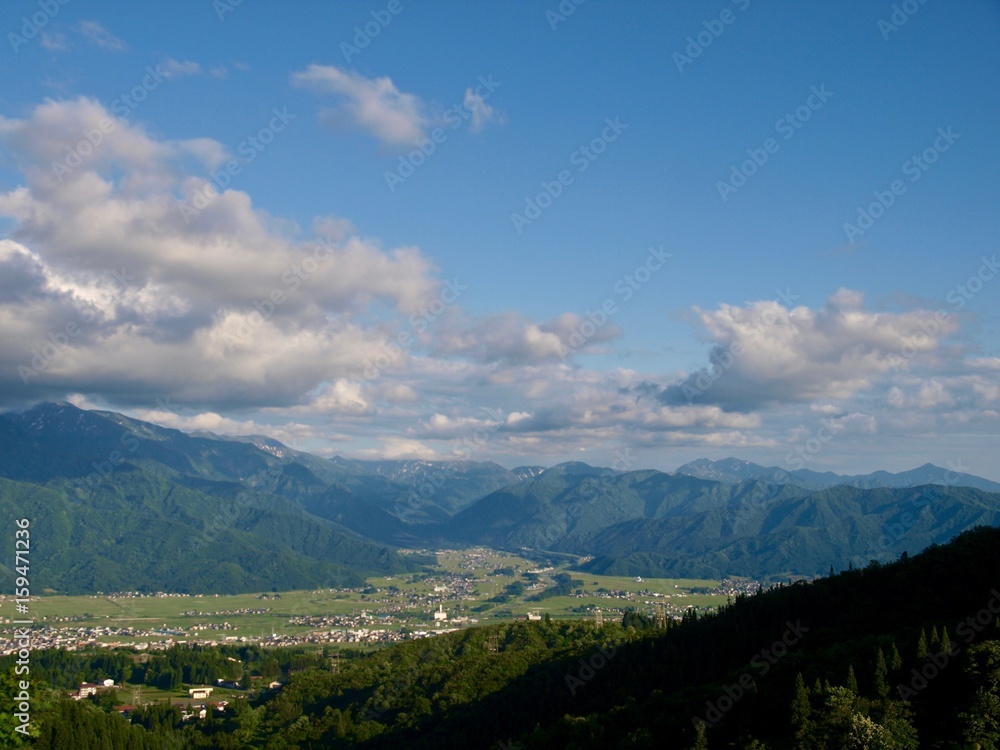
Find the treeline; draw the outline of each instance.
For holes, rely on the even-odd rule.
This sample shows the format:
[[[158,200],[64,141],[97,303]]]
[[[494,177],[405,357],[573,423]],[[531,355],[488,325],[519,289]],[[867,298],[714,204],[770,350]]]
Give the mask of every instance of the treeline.
[[[110,678],[117,684],[145,685],[171,691],[184,684],[215,684],[217,680],[242,681],[248,686],[250,676],[259,676],[267,681],[285,678],[298,671],[320,667],[329,661],[321,654],[311,653],[299,648],[261,648],[255,645],[235,646],[220,645],[214,647],[193,645],[173,647],[162,651],[142,652],[127,650],[68,651],[60,649],[48,649],[31,652],[31,679],[42,681],[53,687],[66,690],[77,689],[82,682],[98,683]],[[16,655],[0,657],[0,671],[12,671]]]

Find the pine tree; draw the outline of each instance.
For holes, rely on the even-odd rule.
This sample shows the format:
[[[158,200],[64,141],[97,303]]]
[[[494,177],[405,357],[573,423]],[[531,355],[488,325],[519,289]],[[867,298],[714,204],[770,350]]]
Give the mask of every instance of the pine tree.
[[[849,665],[846,687],[852,694],[857,695],[858,693],[858,685],[853,665]]]
[[[941,650],[951,654],[953,647],[953,642],[952,642],[946,626],[943,626],[941,636]]]
[[[893,641],[891,645],[889,664],[890,668],[894,671],[901,669],[902,665],[901,657],[894,641]]]
[[[874,684],[877,697],[884,699],[889,695],[888,671],[884,655],[880,647],[877,651],[876,658],[874,676]]]
[[[810,720],[811,709],[809,696],[801,671],[796,676],[795,693],[791,708],[791,722],[797,746],[805,747],[810,727]]]
[[[925,630],[921,628],[919,635],[916,652],[916,657],[920,662],[926,659],[928,655],[928,651],[927,640]]]
[[[942,646],[941,640],[936,626],[932,626],[928,645],[931,653],[940,653]]]

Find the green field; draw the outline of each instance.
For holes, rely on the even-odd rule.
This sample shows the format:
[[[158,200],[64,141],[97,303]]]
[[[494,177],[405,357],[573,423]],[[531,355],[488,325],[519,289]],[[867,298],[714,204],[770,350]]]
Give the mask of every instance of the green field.
[[[184,631],[171,636],[180,641],[258,638],[263,635],[300,636],[319,629],[330,630],[330,623],[290,623],[296,617],[335,616],[357,618],[336,627],[400,630],[441,627],[430,615],[442,603],[452,619],[459,615],[474,618],[480,622],[517,617],[533,612],[554,617],[593,617],[593,608],[601,608],[610,619],[620,617],[616,610],[634,609],[650,613],[659,602],[675,613],[684,608],[714,609],[727,600],[721,593],[692,593],[692,589],[717,589],[719,581],[680,579],[639,579],[576,573],[563,564],[552,566],[498,550],[439,551],[437,568],[421,573],[369,579],[367,589],[294,591],[263,594],[137,597],[84,596],[44,596],[33,599],[30,607],[37,622],[59,628],[97,627],[138,628],[147,631]],[[584,583],[572,586],[582,596],[556,596],[536,602],[527,600],[552,585],[557,574],[566,574]],[[502,602],[490,602],[517,581],[526,589]],[[148,633],[137,638],[101,633],[99,641],[150,641]]]

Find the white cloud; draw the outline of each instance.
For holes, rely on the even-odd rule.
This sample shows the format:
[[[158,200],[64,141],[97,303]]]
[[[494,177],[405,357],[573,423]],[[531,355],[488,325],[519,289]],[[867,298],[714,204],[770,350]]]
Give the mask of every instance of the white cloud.
[[[431,265],[416,247],[383,250],[375,241],[357,236],[351,224],[332,216],[320,217],[316,225],[336,231],[340,241],[328,246],[270,231],[275,220],[257,211],[246,193],[224,190],[189,226],[177,210],[177,197],[206,178],[185,175],[185,168],[207,169],[227,156],[224,147],[209,138],[167,142],[150,137],[141,127],[115,118],[96,101],[81,99],[41,104],[24,120],[0,118],[0,141],[14,157],[25,178],[23,185],[0,195],[0,214],[16,220],[19,243],[4,242],[1,258],[10,285],[0,284],[0,377],[5,391],[40,395],[67,390],[114,395],[127,402],[158,393],[204,403],[296,403],[323,381],[359,374],[367,361],[384,350],[392,333],[390,327],[352,325],[350,317],[378,303],[402,319],[435,297],[438,284]],[[65,157],[67,147],[104,120],[115,126],[69,174],[54,175],[51,163]],[[32,352],[69,322],[75,323],[73,339],[25,385],[16,368],[31,364]],[[347,323],[334,331],[326,326],[331,314],[346,316]],[[126,277],[125,288],[112,274]]]
[[[621,335],[621,330],[611,323],[596,329],[580,315],[565,313],[550,321],[537,323],[516,312],[508,312],[472,320],[458,314],[442,321],[437,327],[435,339],[435,351],[442,354],[467,356],[481,362],[500,362],[511,365],[531,364],[561,361],[578,352],[587,351]]]
[[[77,30],[89,41],[99,47],[115,52],[120,52],[127,49],[127,44],[113,34],[101,24],[95,21],[84,20],[79,23]]]
[[[436,451],[418,440],[394,436],[390,436],[379,440],[380,447],[360,450],[354,454],[359,458],[373,460],[379,459],[386,460],[434,460],[443,458]]]
[[[67,40],[64,34],[57,32],[42,31],[41,36],[41,45],[45,48],[51,51],[66,51],[69,47]]]
[[[318,434],[314,426],[298,423],[261,423],[254,420],[237,420],[212,412],[203,412],[191,415],[182,415],[162,409],[136,409],[129,411],[131,415],[140,420],[186,432],[209,432],[225,436],[246,436],[261,435],[273,438],[293,448],[302,441],[316,438]]]
[[[471,122],[470,129],[475,132],[481,130],[490,122],[498,121],[499,118],[494,108],[486,103],[483,97],[475,92],[469,87],[465,93],[463,104],[466,109],[471,113]]]
[[[346,71],[336,67],[313,64],[304,70],[292,74],[291,80],[294,85],[322,93],[335,95],[342,99],[341,106],[321,112],[321,118],[329,125],[348,124],[368,132],[383,143],[392,146],[407,146],[425,138],[430,119],[425,113],[425,104],[415,95],[401,92],[388,77],[370,79],[351,71]]]
[[[753,302],[743,307],[723,305],[717,310],[695,310],[714,345],[709,366],[685,377],[682,381],[666,388],[661,396],[666,403],[716,403],[730,408],[746,409],[769,403],[805,402],[821,399],[845,399],[872,387],[876,380],[897,369],[907,370],[915,356],[930,357],[959,325],[953,315],[935,323],[935,313],[921,310],[903,313],[872,312],[865,309],[862,293],[843,289],[832,295],[824,308],[815,310],[802,306],[790,309],[774,301]]]
[[[182,76],[193,75],[200,75],[202,72],[202,66],[197,62],[188,60],[182,62],[172,58],[168,58],[158,66],[163,70],[163,76],[169,79]]]

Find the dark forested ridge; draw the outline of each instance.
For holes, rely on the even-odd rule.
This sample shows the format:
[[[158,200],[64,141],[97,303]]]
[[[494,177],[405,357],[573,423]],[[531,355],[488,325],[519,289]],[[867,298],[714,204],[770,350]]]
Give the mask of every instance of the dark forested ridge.
[[[887,566],[874,564],[816,581],[774,588],[752,597],[740,597],[717,613],[670,623],[666,630],[656,628],[648,614],[636,613],[599,629],[589,622],[521,622],[468,630],[398,645],[367,656],[341,659],[335,673],[324,660],[296,672],[287,656],[273,662],[286,684],[277,692],[265,692],[206,722],[180,723],[178,708],[152,707],[134,715],[133,747],[302,748],[722,748],[859,748],[978,747],[991,750],[1000,745],[1000,530],[980,529]],[[125,720],[88,705],[70,707],[49,695],[43,713],[41,748],[63,747],[67,723],[89,738],[105,726],[126,738]],[[195,654],[207,670],[216,660]],[[118,747],[94,742],[76,747]],[[77,670],[84,655],[70,657]]]

